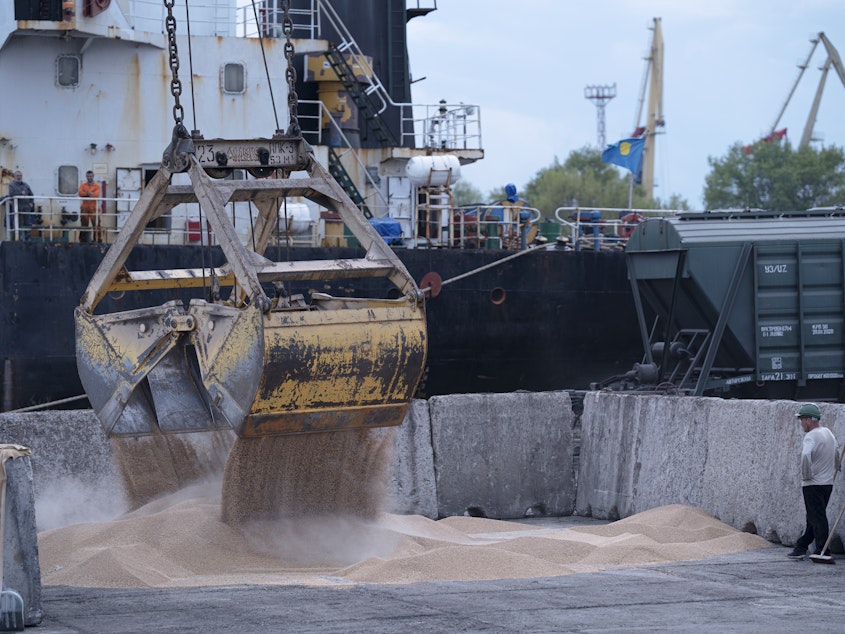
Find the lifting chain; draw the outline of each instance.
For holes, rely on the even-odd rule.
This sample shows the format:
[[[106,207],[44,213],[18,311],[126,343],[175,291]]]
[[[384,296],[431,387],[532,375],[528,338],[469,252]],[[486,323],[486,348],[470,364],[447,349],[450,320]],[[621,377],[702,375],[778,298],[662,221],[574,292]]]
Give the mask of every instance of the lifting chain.
[[[298,99],[296,91],[296,82],[297,76],[293,61],[295,51],[291,38],[293,30],[293,22],[290,16],[290,0],[282,0],[283,16],[283,20],[282,31],[285,36],[284,55],[287,61],[286,76],[288,88],[288,98],[289,124],[287,135],[296,137],[300,136],[301,132],[298,120]]]
[[[178,77],[179,61],[176,39],[176,21],[173,15],[173,7],[176,0],[163,0],[167,11],[166,24],[168,40],[169,61],[172,77],[170,84],[171,93],[174,99],[173,114],[176,127],[183,123],[184,111],[179,99],[182,92],[182,84]]]
[[[162,165],[175,172],[185,172],[189,166],[189,160],[188,155],[194,153],[195,149],[191,136],[183,124],[184,111],[179,99],[182,92],[182,84],[178,77],[179,60],[176,41],[176,21],[173,15],[173,7],[176,0],[163,0],[164,4],[167,9],[166,25],[168,38],[169,64],[172,74],[171,85],[171,93],[174,99],[173,114],[175,123],[170,144],[163,154]]]

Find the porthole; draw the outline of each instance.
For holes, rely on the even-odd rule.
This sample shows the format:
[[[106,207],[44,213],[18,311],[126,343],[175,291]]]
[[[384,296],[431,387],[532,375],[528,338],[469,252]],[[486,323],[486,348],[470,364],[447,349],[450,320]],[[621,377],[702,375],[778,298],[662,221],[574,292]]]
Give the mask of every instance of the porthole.
[[[490,299],[492,303],[496,305],[500,305],[504,303],[506,299],[506,290],[500,287],[496,287],[490,291]]]

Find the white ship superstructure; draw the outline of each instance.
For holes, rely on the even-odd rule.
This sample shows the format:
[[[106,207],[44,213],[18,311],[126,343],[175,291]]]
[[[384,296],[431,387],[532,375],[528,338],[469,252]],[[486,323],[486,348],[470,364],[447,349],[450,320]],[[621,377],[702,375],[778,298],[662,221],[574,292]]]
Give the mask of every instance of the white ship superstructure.
[[[43,236],[74,240],[74,214],[80,209],[76,190],[90,169],[103,187],[102,224],[113,238],[141,190],[157,170],[174,127],[173,54],[168,48],[166,3],[161,0],[20,0],[0,3],[0,82],[5,92],[0,120],[0,162],[4,186],[18,169],[35,194]],[[288,128],[288,88],[279,3],[272,0],[239,6],[238,0],[192,0],[188,3],[171,2],[176,25],[178,56],[176,61],[186,128],[199,131],[205,140],[267,138]],[[418,234],[417,208],[421,199],[429,216],[447,219],[441,208],[451,204],[444,190],[459,177],[459,165],[482,157],[478,108],[474,106],[415,106],[393,103],[364,61],[364,88],[401,113],[402,131],[396,143],[361,150],[340,124],[344,97],[328,111],[321,84],[321,102],[300,103],[300,123],[320,162],[329,166],[333,152],[372,216],[396,218],[406,237]],[[328,2],[314,0],[293,16],[298,26],[294,36],[297,70],[302,78],[313,68],[329,68],[324,55],[331,45],[318,32],[338,19]],[[195,210],[182,204],[149,228],[143,240],[149,243],[190,243],[208,240]],[[318,208],[290,201],[286,226],[308,243],[326,244],[326,229]],[[237,230],[245,238],[249,231],[250,204],[232,209]],[[347,57],[355,62],[357,46],[339,25]],[[21,237],[13,222],[7,222],[5,237]],[[252,177],[238,170],[229,177]],[[172,184],[179,184],[184,175],[175,175]]]

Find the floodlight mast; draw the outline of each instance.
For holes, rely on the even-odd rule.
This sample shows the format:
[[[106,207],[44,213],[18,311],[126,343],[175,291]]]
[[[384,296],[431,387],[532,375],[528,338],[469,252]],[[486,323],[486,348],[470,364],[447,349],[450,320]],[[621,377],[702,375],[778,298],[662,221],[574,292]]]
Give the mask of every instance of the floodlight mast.
[[[613,99],[616,95],[616,83],[609,85],[590,85],[585,87],[584,94],[585,98],[593,101],[597,109],[597,140],[599,149],[603,150],[606,144],[605,107],[609,101]]]

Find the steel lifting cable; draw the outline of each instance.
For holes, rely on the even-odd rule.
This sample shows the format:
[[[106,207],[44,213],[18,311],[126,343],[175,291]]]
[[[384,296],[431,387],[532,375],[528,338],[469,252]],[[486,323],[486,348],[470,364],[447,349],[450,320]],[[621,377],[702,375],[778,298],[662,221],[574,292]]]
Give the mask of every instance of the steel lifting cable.
[[[260,26],[255,0],[252,0],[251,4],[256,24],[265,73],[267,81],[276,127],[277,133],[280,132],[279,123],[272,85],[270,78],[269,69],[267,62],[264,45],[264,41]],[[286,16],[288,11],[285,5],[284,10]]]
[[[180,63],[176,38],[176,21],[173,11],[175,0],[162,0],[167,12],[165,21],[168,43],[169,66],[171,70],[170,90],[174,100],[173,113],[175,126],[183,128],[184,112],[180,99],[183,90],[181,81],[178,76]],[[214,279],[213,258],[211,254],[211,231],[209,227],[203,228],[203,219],[202,206],[199,204],[200,242],[205,232],[207,244],[201,250],[201,266],[203,273],[203,289],[211,288],[211,292],[214,293]],[[188,44],[193,128],[191,136],[195,138],[201,136],[197,128],[196,117],[195,94],[193,79],[192,48],[190,25],[189,0],[185,0],[187,37]],[[210,284],[207,282],[206,267],[211,273],[212,280]],[[209,266],[205,267],[207,254]]]
[[[31,412],[49,408],[55,406],[81,400],[88,398],[87,394],[83,394],[77,396],[65,398],[49,402],[6,411],[2,413],[7,414],[13,414]]]
[[[293,65],[294,49],[291,39],[293,24],[290,14],[290,0],[282,0],[281,4],[283,11],[283,32],[285,36],[284,53],[287,64],[285,76],[288,88],[289,126],[287,134],[291,136],[299,136],[300,132],[298,124],[297,104],[298,100],[295,88],[296,72]],[[279,124],[278,115],[264,45],[264,40],[258,16],[255,0],[252,0],[251,4],[255,20],[269,93],[276,125],[276,134],[282,134]],[[290,237],[288,229],[287,196],[282,200],[286,236],[287,258],[290,259]],[[277,260],[281,254],[279,250],[281,247],[280,232],[277,219],[276,228]]]
[[[193,124],[193,128],[192,133],[199,134],[197,127],[196,117],[195,94],[193,78],[192,50],[191,31],[191,22],[189,12],[189,0],[185,0],[186,12],[186,23],[189,59],[189,69],[191,93],[192,116]]]
[[[192,132],[192,137],[196,138],[201,136],[197,126],[197,119],[195,101],[195,92],[193,78],[191,23],[189,9],[189,0],[185,0],[187,40],[188,44],[190,85],[193,127]],[[205,270],[206,255],[208,255],[209,268],[212,277],[211,286],[211,294],[215,293],[214,286],[213,257],[211,251],[211,244],[212,238],[211,231],[206,222],[204,228],[202,206],[198,204],[199,210],[200,234],[201,237],[204,229],[206,234],[206,245],[201,247],[201,261],[203,273],[203,289],[205,290],[206,279]]]
[[[521,251],[496,261],[443,281],[440,284],[441,287],[454,282],[464,279],[482,272],[496,267],[515,259],[523,256],[529,253],[544,251],[555,247],[549,246],[533,247]],[[430,286],[425,288],[420,289],[423,293],[431,291],[432,287]]]

